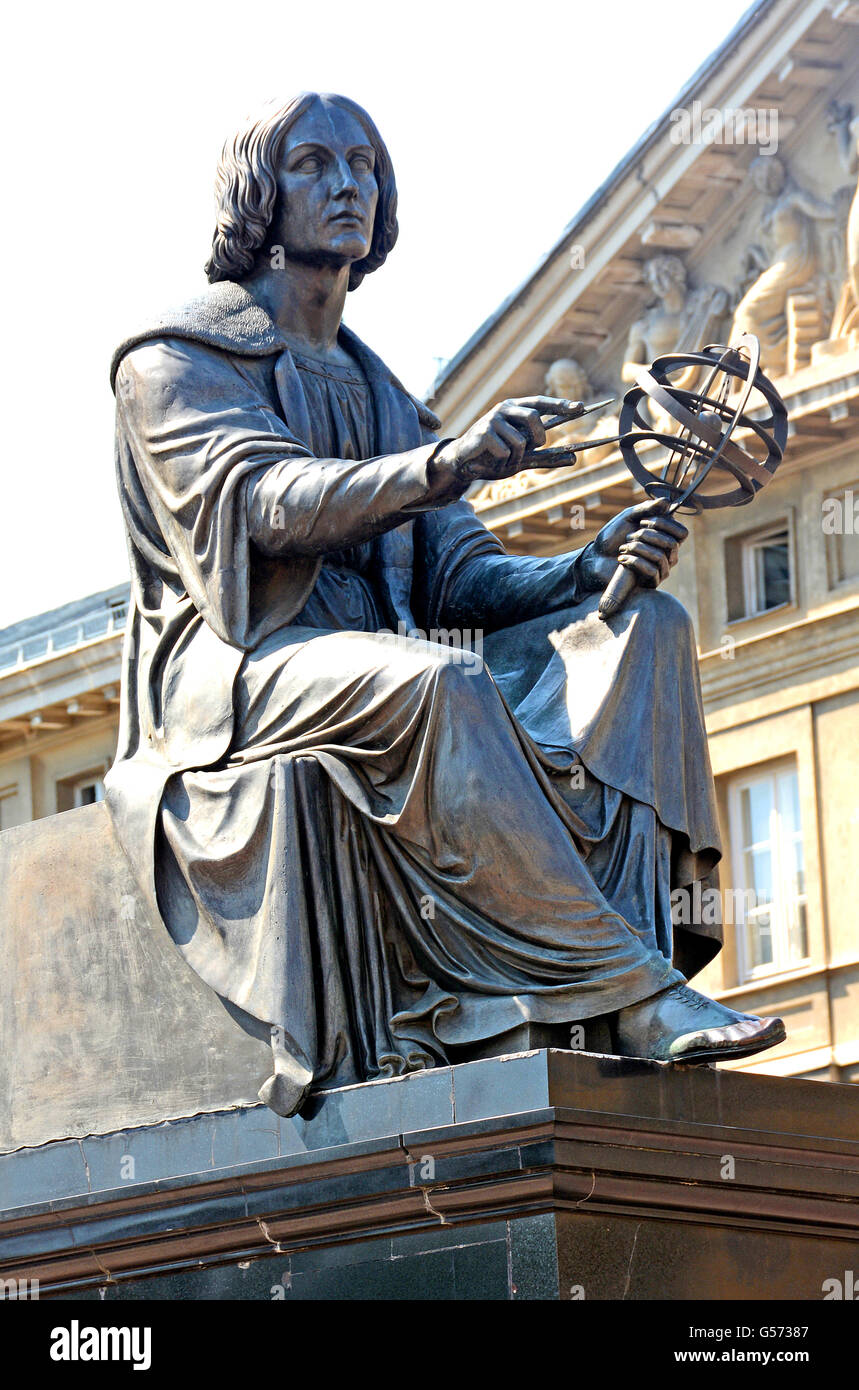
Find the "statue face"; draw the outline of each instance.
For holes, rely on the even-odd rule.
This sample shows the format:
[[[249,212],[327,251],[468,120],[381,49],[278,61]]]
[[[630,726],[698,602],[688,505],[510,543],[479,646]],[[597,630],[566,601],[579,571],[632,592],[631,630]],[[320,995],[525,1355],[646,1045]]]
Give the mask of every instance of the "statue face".
[[[546,375],[545,384],[550,395],[571,399],[585,399],[590,390],[587,376],[581,366],[572,359],[561,359],[553,363]]]
[[[685,289],[685,268],[682,262],[675,258],[666,256],[654,258],[646,263],[644,269],[644,279],[653,292],[661,296],[665,296],[674,288]]]
[[[282,245],[287,258],[319,264],[345,265],[364,258],[370,251],[378,193],[374,170],[375,154],[362,127],[351,114],[332,104],[317,100],[292,126],[285,137],[278,177],[278,199],[270,234],[271,245]]]

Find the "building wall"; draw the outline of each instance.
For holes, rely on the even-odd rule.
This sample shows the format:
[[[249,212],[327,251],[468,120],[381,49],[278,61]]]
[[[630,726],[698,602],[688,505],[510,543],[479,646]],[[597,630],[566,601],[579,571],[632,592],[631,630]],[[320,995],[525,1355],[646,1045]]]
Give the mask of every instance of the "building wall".
[[[86,775],[101,779],[114,758],[117,737],[122,644],[128,588],[127,584],[36,616],[0,633],[0,829],[7,829],[67,809],[74,803],[74,784]]]
[[[844,300],[849,243],[835,211],[856,199],[856,170],[839,155],[831,124],[833,100],[859,110],[859,10],[810,0],[778,0],[735,45],[729,41],[566,228],[558,243],[440,374],[431,401],[446,434],[459,433],[499,399],[542,391],[549,372],[574,360],[590,401],[626,392],[634,323],[659,308],[659,296],[647,273],[652,256],[668,252],[684,261],[687,294],[725,290],[726,318],[701,341],[729,342],[734,311],[757,275],[747,258],[761,250],[768,268],[784,263],[768,240],[767,201],[752,175],[757,148],[675,140],[677,108],[769,110],[778,114],[778,163],[817,211],[806,244],[815,264],[801,284],[783,279],[786,354],[772,373],[788,407],[791,432],[778,476],[748,506],[706,512],[690,521],[690,534],[666,587],[684,603],[696,624],[703,698],[725,847],[721,871],[726,948],[695,983],[742,1010],[785,1015],[787,1043],[744,1064],[749,1070],[859,1080],[859,907],[854,882],[859,843],[859,521],[848,506],[839,533],[827,531],[824,503],[847,492],[859,503],[859,332],[833,308]],[[734,910],[742,865],[738,784],[771,776],[773,788],[788,783],[795,768],[805,873],[807,952],[750,970],[746,929]],[[610,512],[641,499],[619,453],[579,452],[575,466],[554,474],[536,472],[475,488],[473,501],[486,522],[515,553],[554,554],[591,540]],[[743,550],[750,535],[784,519],[790,536],[793,584],[788,602],[751,617],[741,614]],[[616,434],[615,414],[608,428],[595,427],[594,437]]]
[[[0,758],[0,799],[3,830],[70,808],[68,784],[91,773],[102,778],[110,766],[115,752],[118,722],[114,714],[98,721],[98,725],[72,730],[58,737],[35,741],[33,751],[24,756],[9,754]]]
[[[720,869],[727,917],[734,883],[727,791],[732,775],[786,760],[796,762],[806,874],[809,961],[794,971],[775,972],[767,982],[742,979],[737,922],[725,921],[726,950],[700,977],[701,987],[744,1011],[782,1013],[788,1028],[788,1041],[777,1050],[745,1065],[750,1069],[846,1079],[859,1078],[859,923],[852,869],[859,859],[859,577],[837,583],[830,562],[833,543],[859,546],[859,536],[833,537],[824,531],[823,501],[853,487],[859,498],[859,450],[851,443],[836,454],[780,476],[749,509],[737,508],[697,518],[690,523],[691,543],[670,584],[694,616],[701,653],[705,700],[726,854]],[[771,612],[731,621],[728,611],[728,572],[737,548],[731,540],[786,517],[793,541],[794,603]]]

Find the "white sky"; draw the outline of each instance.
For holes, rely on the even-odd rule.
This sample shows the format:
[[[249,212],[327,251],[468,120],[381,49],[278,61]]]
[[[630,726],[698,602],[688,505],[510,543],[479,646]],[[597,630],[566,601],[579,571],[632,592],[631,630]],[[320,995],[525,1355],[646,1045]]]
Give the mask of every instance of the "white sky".
[[[116,342],[158,311],[201,290],[211,236],[213,171],[223,139],[247,112],[302,89],[340,91],[369,109],[391,150],[400,192],[400,240],[388,263],[347,300],[347,321],[419,395],[427,390],[441,359],[449,358],[540,259],[592,192],[748,8],[748,0],[670,8],[633,0],[540,0],[442,0],[420,5],[401,0],[284,0],[254,4],[220,0],[77,0],[73,5],[52,0],[7,11],[2,107],[4,135],[4,466],[0,584],[0,626],[121,581],[128,575],[112,463],[113,405],[106,372]]]

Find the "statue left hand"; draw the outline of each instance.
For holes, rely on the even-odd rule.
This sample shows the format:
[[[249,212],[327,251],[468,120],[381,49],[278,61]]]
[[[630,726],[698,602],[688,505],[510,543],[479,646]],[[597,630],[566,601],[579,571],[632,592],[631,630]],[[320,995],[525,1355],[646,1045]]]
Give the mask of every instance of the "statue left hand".
[[[677,563],[679,546],[688,534],[688,530],[675,515],[663,515],[669,503],[661,499],[656,501],[648,500],[623,511],[604,526],[583,554],[581,564],[582,576],[589,589],[601,592],[612,578],[618,562],[631,569],[642,587],[655,588],[667,577],[671,568]]]

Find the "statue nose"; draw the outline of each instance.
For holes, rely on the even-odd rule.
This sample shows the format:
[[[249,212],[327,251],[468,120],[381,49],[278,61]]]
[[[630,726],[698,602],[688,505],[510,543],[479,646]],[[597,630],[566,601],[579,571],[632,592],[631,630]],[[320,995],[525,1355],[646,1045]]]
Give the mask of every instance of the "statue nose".
[[[358,194],[358,185],[353,171],[347,161],[339,161],[336,167],[336,172],[334,180],[334,190],[336,196],[347,196],[354,199]]]

